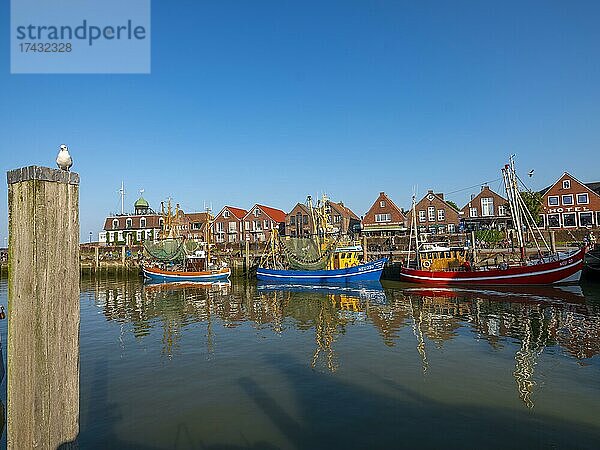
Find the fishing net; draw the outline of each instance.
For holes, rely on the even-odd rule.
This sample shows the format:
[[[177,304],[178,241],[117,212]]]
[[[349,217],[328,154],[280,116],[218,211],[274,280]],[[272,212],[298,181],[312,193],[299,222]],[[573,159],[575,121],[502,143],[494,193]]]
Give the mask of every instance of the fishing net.
[[[294,270],[321,270],[326,267],[328,260],[336,245],[337,241],[330,241],[324,251],[319,251],[319,244],[315,240],[308,238],[297,238],[292,237],[280,240],[281,247],[288,261],[290,268]]]
[[[144,248],[150,256],[164,262],[170,261],[183,260],[185,256],[184,242],[176,239],[166,239],[164,240],[151,242],[146,240],[144,243]]]

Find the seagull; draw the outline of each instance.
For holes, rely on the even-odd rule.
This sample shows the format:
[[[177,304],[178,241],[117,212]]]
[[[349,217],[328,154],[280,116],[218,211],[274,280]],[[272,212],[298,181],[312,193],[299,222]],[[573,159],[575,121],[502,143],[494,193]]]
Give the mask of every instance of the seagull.
[[[57,157],[56,162],[59,168],[66,171],[70,171],[69,170],[73,164],[73,162],[68,150],[68,147],[64,144],[60,145],[60,150]]]
[[[534,173],[534,169],[533,169],[529,171],[528,174],[529,177],[532,177]]]

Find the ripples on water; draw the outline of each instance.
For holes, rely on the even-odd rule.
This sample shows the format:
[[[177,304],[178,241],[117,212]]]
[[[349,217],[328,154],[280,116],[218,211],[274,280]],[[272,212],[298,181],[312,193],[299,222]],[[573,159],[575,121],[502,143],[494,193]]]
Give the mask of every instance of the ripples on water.
[[[443,448],[597,448],[600,436],[600,289],[596,286],[563,288],[531,288],[525,291],[428,289],[396,283],[373,284],[350,287],[305,287],[237,282],[218,285],[143,285],[138,279],[83,279],[81,289],[81,431],[79,439],[81,448],[392,448],[406,447]],[[6,306],[6,279],[0,283],[1,302]],[[6,340],[6,323],[2,323],[2,339]]]

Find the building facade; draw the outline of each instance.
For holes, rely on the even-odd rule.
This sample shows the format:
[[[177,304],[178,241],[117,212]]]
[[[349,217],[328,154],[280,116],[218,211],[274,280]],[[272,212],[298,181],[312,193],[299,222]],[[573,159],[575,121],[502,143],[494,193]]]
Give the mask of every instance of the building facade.
[[[541,191],[542,197],[542,207],[541,216],[544,227],[548,229],[570,229],[596,227],[600,227],[600,182],[594,183],[582,183],[566,171],[553,185]]]
[[[314,227],[313,221],[309,209],[305,204],[297,203],[291,211],[286,214],[285,225],[285,235],[292,237],[308,237],[313,233]]]
[[[458,210],[444,200],[444,194],[440,193],[435,193],[430,189],[425,196],[416,204],[416,223],[420,232],[437,234],[452,233],[457,232],[460,219],[460,215]],[[412,219],[413,211],[412,210],[407,213],[408,226],[412,225]]]
[[[284,230],[286,218],[286,213],[282,210],[259,204],[255,204],[243,217],[243,229],[244,239],[253,242],[263,242],[269,240],[273,229]]]
[[[479,194],[471,196],[471,200],[461,209],[461,221],[466,231],[475,231],[483,229],[496,229],[498,230],[507,229],[510,219],[510,212],[508,202],[505,198],[493,191],[487,185],[483,185]]]
[[[141,197],[134,203],[134,213],[128,214],[117,214],[109,216],[105,220],[103,231],[99,233],[99,243],[102,245],[131,245],[140,244],[147,240],[153,240],[158,238],[163,226],[163,219],[161,215],[154,212],[149,206],[148,202]]]
[[[213,224],[213,230],[214,242],[226,244],[234,244],[242,242],[244,239],[243,231],[244,233],[244,218],[248,211],[244,209],[230,206],[224,206],[220,212],[215,216]]]
[[[393,201],[384,192],[380,192],[378,197],[369,210],[364,216],[362,222],[362,233],[366,236],[392,236],[405,234],[407,230],[407,218],[401,209],[395,205]]]

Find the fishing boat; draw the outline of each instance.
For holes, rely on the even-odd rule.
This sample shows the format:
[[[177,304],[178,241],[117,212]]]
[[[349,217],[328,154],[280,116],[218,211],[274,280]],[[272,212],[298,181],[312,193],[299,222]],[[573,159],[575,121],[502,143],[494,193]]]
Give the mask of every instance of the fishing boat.
[[[312,235],[301,237],[280,236],[276,229],[272,231],[268,247],[257,269],[257,279],[263,281],[311,283],[345,283],[361,281],[374,281],[379,280],[387,259],[384,258],[369,262],[363,260],[364,253],[362,246],[339,234],[331,224],[329,201],[326,196],[319,200],[315,207],[310,196],[306,200],[313,227]]]
[[[520,194],[513,155],[510,162],[501,170],[520,252],[517,261],[502,260],[499,264],[479,264],[473,235],[469,247],[453,247],[448,245],[426,243],[420,240],[416,220],[415,202],[414,197],[410,242],[415,241],[414,260],[409,246],[409,262],[400,269],[400,277],[402,281],[432,285],[540,285],[578,283],[581,277],[586,249],[585,247],[567,252],[557,252],[551,250]],[[537,257],[526,259],[524,229],[530,230],[537,249]],[[541,242],[547,247],[542,252]]]
[[[150,257],[148,261],[142,264],[142,271],[144,278],[151,281],[168,283],[175,282],[210,282],[227,281],[231,273],[231,269],[223,262],[211,255],[212,244],[210,242],[211,227],[210,212],[207,216],[209,220],[206,228],[205,237],[202,241],[193,240],[175,236],[174,232],[177,228],[178,211],[171,215],[171,206],[169,201],[168,210],[162,212],[164,220],[161,239],[152,242],[148,241],[144,242],[144,249]]]

